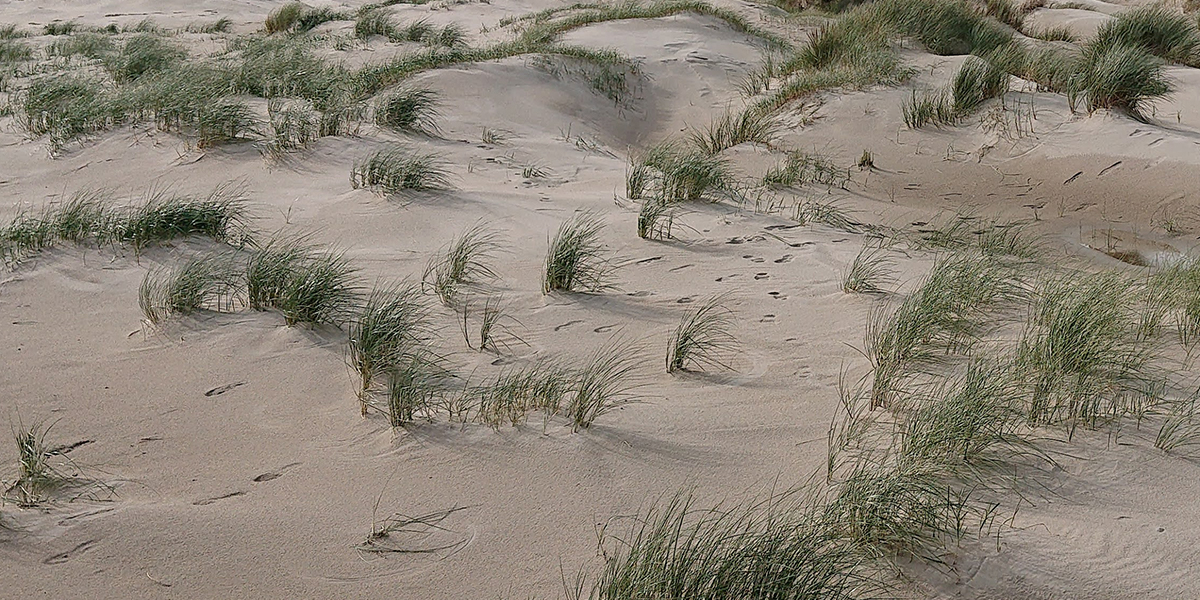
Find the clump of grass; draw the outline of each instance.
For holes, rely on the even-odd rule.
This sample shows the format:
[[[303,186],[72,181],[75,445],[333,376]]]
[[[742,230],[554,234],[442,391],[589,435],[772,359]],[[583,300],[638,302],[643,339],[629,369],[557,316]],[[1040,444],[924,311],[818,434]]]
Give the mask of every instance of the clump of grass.
[[[30,33],[20,29],[15,24],[8,23],[4,24],[0,24],[0,39],[15,39],[29,37]]]
[[[73,21],[54,21],[43,26],[43,35],[52,36],[70,35],[78,28],[77,24]]]
[[[584,212],[576,215],[562,224],[550,242],[543,271],[542,283],[543,293],[555,291],[599,291],[607,287],[613,270],[605,255],[604,247],[600,240],[603,224],[595,214]]]
[[[232,27],[233,23],[228,17],[222,17],[214,21],[207,22],[191,23],[185,27],[185,31],[192,33],[214,34],[221,33],[228,33]]]
[[[644,198],[638,211],[637,230],[638,236],[643,239],[660,240],[671,239],[676,210],[675,206],[663,200],[657,196]]]
[[[1148,52],[1167,61],[1195,66],[1200,65],[1200,29],[1194,19],[1165,7],[1149,5],[1126,10],[1103,23],[1089,45],[1096,49],[1103,49],[1113,46],[1127,46],[1143,48]]]
[[[179,64],[188,56],[184,49],[156,34],[144,33],[131,37],[122,48],[120,52],[108,62],[109,71],[117,81],[123,83],[135,81],[150,73],[165,71]]]
[[[848,169],[839,167],[830,159],[817,153],[812,153],[801,151],[790,151],[783,163],[771,167],[762,177],[762,185],[778,188],[786,188],[799,187],[812,184],[824,185],[828,187],[844,187],[850,178]]]
[[[943,90],[925,90],[920,92],[913,90],[911,97],[902,104],[902,114],[905,124],[911,129],[918,129],[930,124],[940,125],[954,122],[955,116],[952,103]]]
[[[266,33],[271,34],[291,30],[295,25],[307,8],[303,3],[296,1],[294,2],[288,2],[272,11],[265,20],[265,27]]]
[[[1078,41],[1076,35],[1069,27],[1063,26],[1054,27],[1050,26],[1031,30],[1026,33],[1031,37],[1052,42],[1063,42],[1074,43]]]
[[[470,388],[466,392],[479,420],[493,429],[497,429],[506,423],[515,426],[524,425],[530,412],[540,409],[547,418],[560,410],[563,400],[573,387],[575,378],[571,370],[552,362],[540,361],[531,365],[505,370],[487,383]]]
[[[886,293],[885,287],[893,284],[895,280],[891,262],[887,257],[882,247],[873,247],[869,244],[865,244],[845,272],[842,279],[842,288],[845,293],[853,293],[881,294]]]
[[[109,58],[116,54],[116,45],[112,36],[99,33],[83,32],[59,38],[55,40],[46,48],[47,54],[51,56],[68,57],[77,55],[96,60],[101,60]]]
[[[270,100],[268,104],[268,116],[272,134],[270,139],[262,147],[268,155],[278,158],[289,152],[304,149],[317,139],[319,132],[320,118],[308,105],[297,103],[287,103],[277,100]]]
[[[432,135],[439,131],[436,120],[439,115],[437,109],[439,102],[437,94],[431,90],[419,88],[401,88],[382,97],[376,104],[374,114],[376,124],[382,127],[387,127],[403,131],[423,133]]]
[[[148,271],[139,288],[139,305],[148,322],[154,325],[160,325],[173,315],[185,315],[204,309],[231,312],[241,300],[243,285],[243,271],[240,264],[228,255],[214,254],[190,259],[175,268],[161,268]]]
[[[689,142],[700,151],[712,155],[744,143],[770,144],[780,126],[774,115],[752,110],[737,112],[727,109],[722,116],[715,119],[703,130],[693,130],[688,134]]]
[[[0,39],[0,64],[21,62],[32,59],[33,54],[32,48],[22,42],[12,39]]]
[[[354,188],[369,188],[385,194],[394,195],[407,190],[418,191],[444,189],[450,186],[450,175],[439,156],[434,154],[418,153],[402,145],[394,144],[378,151],[356,162],[351,171],[351,182]]]
[[[867,355],[872,362],[874,378],[871,393],[871,407],[889,406],[907,372],[935,362],[950,352],[962,352],[994,324],[985,318],[1019,298],[1021,291],[1016,275],[1010,268],[984,256],[954,256],[940,259],[919,286],[890,313],[884,307],[874,310],[868,323],[865,343]]]
[[[33,81],[21,96],[18,102],[21,112],[19,116],[20,125],[33,136],[49,135],[52,148],[57,149],[69,142],[82,136],[109,128],[126,119],[126,111],[115,94],[109,91],[104,83],[71,75],[61,75]]]
[[[394,427],[400,427],[413,422],[419,414],[431,417],[437,406],[437,399],[449,391],[456,375],[446,366],[444,358],[423,347],[409,352],[400,357],[387,371],[387,412],[390,424]]]
[[[985,12],[999,21],[1008,25],[1017,30],[1021,30],[1024,20],[1025,14],[1021,8],[1011,0],[985,0]]]
[[[361,383],[359,393],[364,416],[367,410],[369,394],[378,380],[396,369],[406,358],[423,347],[432,336],[433,329],[429,308],[423,300],[420,288],[407,282],[375,288],[368,297],[362,309],[349,324],[348,362],[358,375]]]
[[[257,310],[278,309],[288,325],[305,324],[312,326],[328,325],[339,326],[351,319],[360,301],[357,271],[341,253],[334,251],[320,251],[301,240],[272,240],[249,259],[246,271],[248,301],[251,308]]]
[[[914,248],[925,249],[973,250],[988,256],[999,257],[1008,257],[1030,260],[1038,258],[1042,252],[1038,240],[1028,235],[1022,223],[979,218],[969,213],[958,213],[919,231],[909,242]]]
[[[710,368],[731,369],[730,358],[738,348],[737,340],[732,331],[735,322],[734,313],[724,305],[722,296],[710,298],[685,314],[669,339],[666,360],[667,373],[694,368]]]
[[[17,451],[17,467],[15,480],[5,491],[4,498],[22,507],[32,507],[52,501],[59,494],[71,491],[82,493],[101,484],[82,477],[79,468],[65,455],[74,448],[70,446],[51,446],[46,439],[54,425],[38,420],[27,429],[21,423],[14,424],[12,431]]]
[[[615,339],[595,350],[574,373],[573,389],[565,400],[562,410],[572,423],[574,432],[589,428],[598,417],[634,400],[633,391],[642,385],[639,379],[641,361],[640,348],[623,340]]]
[[[850,212],[838,205],[837,199],[833,199],[826,202],[812,199],[807,199],[795,205],[792,216],[793,220],[803,225],[810,225],[818,223],[840,230],[852,233],[861,233],[864,229],[864,225],[850,216]]]
[[[223,98],[207,104],[199,109],[196,115],[197,146],[201,148],[209,148],[228,143],[244,141],[250,136],[258,133],[259,121],[253,109],[245,102],[231,98]]]
[[[989,61],[973,56],[967,58],[953,79],[951,89],[954,111],[959,118],[972,113],[986,101],[1001,96],[1008,88],[1008,74],[995,66]]]
[[[633,519],[629,532],[620,537],[605,536],[604,568],[588,589],[587,582],[580,580],[576,597],[603,600],[683,597],[705,600],[741,597],[748,592],[759,598],[844,599],[884,595],[886,591],[870,557],[859,546],[842,537],[831,522],[803,491],[790,491],[759,499],[707,509],[698,508],[691,493],[675,494],[660,508],[653,508]]]
[[[82,190],[74,194],[55,208],[52,214],[53,234],[57,239],[78,244],[82,244],[91,241],[101,244],[112,240],[114,228],[119,222],[119,214],[108,205],[109,194],[101,190]]]
[[[1142,336],[1142,321],[1133,304],[1136,298],[1131,282],[1115,274],[1103,273],[1082,277],[1060,277],[1044,282],[1017,351],[1017,363],[1028,391],[1027,416],[1031,422],[1041,424],[1064,424],[1072,433],[1078,425],[1092,427],[1124,415],[1138,404],[1154,400],[1161,394],[1160,383],[1150,370],[1151,348],[1149,341]]]
[[[1166,453],[1173,453],[1200,445],[1200,414],[1197,414],[1196,398],[1192,397],[1185,401],[1179,402],[1171,408],[1155,439],[1154,446]]]
[[[477,224],[455,238],[445,247],[431,258],[422,277],[422,284],[426,285],[436,293],[445,305],[452,306],[456,304],[460,287],[497,277],[489,262],[500,249],[497,233],[489,230],[481,224]]]
[[[716,155],[668,142],[651,148],[633,166],[627,175],[627,190],[634,199],[641,197],[648,189],[653,189],[665,202],[672,203],[687,201],[696,201],[728,187],[732,179],[728,162]]]
[[[1083,101],[1089,113],[1102,108],[1122,109],[1138,120],[1145,120],[1144,109],[1156,100],[1170,94],[1172,87],[1162,72],[1160,60],[1143,47],[1121,44],[1092,44],[1085,49],[1079,69],[1071,81],[1068,98],[1072,107]]]
[[[132,208],[121,218],[116,227],[115,238],[120,241],[129,243],[138,251],[152,244],[193,235],[200,235],[240,247],[252,241],[245,198],[242,189],[235,186],[223,185],[216,188],[206,196],[195,196],[175,194],[167,190],[151,190],[143,204]]]
[[[360,11],[356,19],[354,31],[356,36],[363,40],[375,35],[383,36],[391,39],[400,29],[390,12],[377,8],[371,8]]]
[[[27,212],[19,214],[0,230],[0,257],[9,267],[14,267],[29,256],[51,246],[55,240],[55,230],[53,217],[43,210],[41,214],[35,214]]]

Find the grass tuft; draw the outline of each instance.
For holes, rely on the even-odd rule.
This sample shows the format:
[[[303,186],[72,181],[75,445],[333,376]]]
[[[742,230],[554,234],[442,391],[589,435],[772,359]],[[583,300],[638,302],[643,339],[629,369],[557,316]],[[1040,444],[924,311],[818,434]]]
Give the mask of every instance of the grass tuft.
[[[437,94],[431,90],[418,88],[401,88],[382,97],[375,106],[374,118],[377,125],[403,131],[422,133],[433,135],[439,132],[436,120],[439,115],[437,109],[439,102]]]
[[[430,318],[431,314],[418,286],[406,282],[373,289],[362,309],[349,324],[348,362],[360,378],[359,394],[364,416],[368,407],[368,395],[381,378],[392,372],[409,356],[418,351],[432,336],[433,328]]]
[[[732,332],[735,321],[734,313],[723,304],[723,297],[717,296],[707,300],[685,314],[668,341],[666,361],[667,373],[694,368],[703,369],[709,367],[723,369],[732,369],[728,358],[738,349],[738,343]]]
[[[419,153],[401,145],[393,144],[370,155],[356,162],[351,171],[351,181],[354,188],[368,188],[387,195],[395,195],[407,190],[419,191],[444,189],[450,186],[450,174],[440,157],[435,154]]]
[[[434,291],[446,306],[455,306],[460,287],[497,277],[490,264],[495,253],[501,249],[497,242],[498,234],[485,228],[482,224],[477,224],[455,238],[445,247],[430,259],[422,278],[422,285],[427,286]]]
[[[843,274],[842,289],[847,293],[886,294],[886,287],[894,284],[895,280],[891,262],[887,257],[882,247],[873,247],[866,243]]]
[[[356,270],[341,253],[334,251],[320,251],[301,240],[273,240],[251,256],[246,269],[248,306],[256,310],[278,309],[288,325],[305,324],[312,326],[328,325],[339,326],[351,319],[360,301]]]
[[[596,292],[607,288],[613,268],[605,257],[604,247],[600,240],[603,224],[595,214],[584,212],[576,215],[562,224],[550,242],[543,271],[542,285],[543,293],[582,291]]]
[[[185,315],[204,309],[220,311],[232,311],[242,300],[244,277],[242,266],[229,255],[214,254],[190,259],[175,268],[161,268],[148,271],[139,288],[139,305],[148,322],[154,325],[160,325],[173,315]]]

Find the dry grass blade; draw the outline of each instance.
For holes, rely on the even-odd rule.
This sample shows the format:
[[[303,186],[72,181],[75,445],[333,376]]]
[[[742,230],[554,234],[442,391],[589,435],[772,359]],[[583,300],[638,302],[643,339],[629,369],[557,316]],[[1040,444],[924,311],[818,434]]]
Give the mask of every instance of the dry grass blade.
[[[453,507],[449,509],[413,516],[397,513],[383,520],[373,523],[370,535],[361,543],[354,547],[357,551],[375,554],[423,554],[447,552],[451,554],[469,541],[468,536],[455,533],[441,524],[455,513],[471,507]]]

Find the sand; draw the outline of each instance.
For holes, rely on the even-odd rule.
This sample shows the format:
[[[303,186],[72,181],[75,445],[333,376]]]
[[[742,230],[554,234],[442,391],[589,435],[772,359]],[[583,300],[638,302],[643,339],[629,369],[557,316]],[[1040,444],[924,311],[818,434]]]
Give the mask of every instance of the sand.
[[[492,431],[483,425],[425,424],[393,431],[381,417],[360,418],[339,330],[290,328],[274,313],[207,314],[155,328],[144,325],[136,297],[144,273],[207,245],[195,241],[146,251],[55,248],[0,276],[0,412],[25,420],[50,419],[60,443],[85,442],[69,456],[117,492],[107,501],[60,502],[43,509],[2,509],[24,532],[0,542],[0,572],[6,597],[179,598],[561,598],[563,575],[597,568],[597,531],[615,517],[632,515],[679,489],[692,487],[705,503],[737,498],[802,481],[823,464],[841,369],[858,377],[868,366],[857,350],[874,299],[841,291],[841,274],[862,246],[863,236],[719,204],[697,206],[682,217],[674,243],[645,242],[634,235],[637,206],[623,199],[627,156],[741,102],[736,84],[759,60],[759,46],[714,18],[684,16],[589,26],[564,36],[568,43],[613,48],[643,61],[634,99],[619,107],[576,78],[554,76],[523,57],[440,69],[415,78],[444,97],[441,138],[410,138],[418,147],[443,153],[454,175],[454,190],[392,199],[349,187],[351,162],[398,135],[366,126],[358,137],[326,137],[282,165],[270,164],[248,143],[197,152],[180,137],[139,126],[107,132],[50,158],[43,140],[29,140],[10,117],[0,118],[0,218],[87,187],[107,187],[135,196],[151,185],[203,191],[228,180],[243,184],[261,231],[303,232],[347,252],[366,280],[419,278],[430,253],[478,221],[502,232],[495,284],[514,317],[515,357],[580,357],[615,338],[645,348],[648,367],[639,398],[576,434],[560,420]],[[782,133],[780,146],[822,151],[847,165],[869,148],[877,169],[853,172],[848,190],[818,191],[821,199],[835,198],[864,221],[898,226],[962,208],[1005,218],[1033,218],[1060,257],[1105,267],[1132,268],[1094,249],[1097,231],[1115,231],[1128,246],[1191,251],[1195,233],[1172,237],[1154,225],[1167,213],[1200,226],[1199,77],[1193,69],[1171,68],[1179,90],[1147,125],[1116,113],[1072,114],[1061,95],[1012,91],[1036,107],[1032,135],[1017,136],[974,122],[953,129],[904,129],[899,106],[912,89],[944,83],[962,59],[908,50],[903,57],[922,72],[908,86],[821,95],[808,112],[812,121]],[[1200,472],[1196,463],[1154,450],[1152,429],[1084,433],[1057,448],[1072,455],[1020,509],[1002,540],[968,545],[952,557],[955,572],[919,569],[910,594],[929,598],[1200,598]],[[152,19],[169,28],[227,15],[238,33],[256,30],[275,2],[0,1],[0,21],[35,27],[58,18],[99,25]],[[548,238],[559,223],[582,208],[603,216],[605,242],[621,264],[614,289],[595,295],[543,296],[538,278]],[[742,346],[729,373],[666,375],[660,365],[668,333],[691,302],[726,293]],[[430,554],[370,555],[355,550],[377,520],[392,513],[423,514],[458,507],[435,540],[454,549]],[[492,2],[398,7],[400,17],[463,24],[472,40],[489,39],[479,26],[556,5],[542,0],[496,0]],[[452,311],[439,308],[440,344],[467,372],[497,359],[465,348]],[[1051,8],[1034,13],[1039,22],[1088,33],[1102,12]],[[763,169],[774,160],[748,145],[730,152],[745,169]],[[928,255],[898,259],[902,280],[913,280],[931,263]],[[720,2],[755,21],[773,13],[748,3]],[[485,127],[512,133],[502,145],[480,142]],[[523,178],[527,165],[545,170],[545,178]],[[3,465],[15,459],[8,442],[0,445]],[[370,52],[394,52],[378,41]]]

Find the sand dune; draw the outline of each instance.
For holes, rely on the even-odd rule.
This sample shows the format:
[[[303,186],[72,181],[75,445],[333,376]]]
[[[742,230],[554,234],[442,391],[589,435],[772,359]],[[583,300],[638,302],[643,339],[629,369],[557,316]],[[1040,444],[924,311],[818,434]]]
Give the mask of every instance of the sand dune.
[[[769,43],[714,16],[685,12],[659,18],[609,21],[568,30],[559,43],[621,53],[621,90],[589,61],[550,52],[462,62],[414,73],[403,82],[438,94],[437,136],[399,132],[362,118],[353,132],[324,136],[276,161],[259,150],[271,137],[267,99],[238,91],[261,125],[245,139],[200,149],[193,134],[159,130],[151,119],[116,123],[57,147],[22,125],[22,93],[40,75],[6,78],[0,99],[14,104],[0,119],[0,214],[4,223],[89,189],[107,189],[115,206],[136,205],[153,189],[198,195],[233,181],[261,237],[305,235],[314,245],[343,251],[364,291],[380,281],[420,281],[431,255],[478,223],[496,232],[495,278],[467,289],[472,311],[499,297],[508,316],[501,352],[479,352],[460,330],[460,312],[427,293],[436,336],[431,343],[468,384],[544,359],[578,367],[597,349],[615,343],[639,363],[631,398],[577,432],[564,416],[532,413],[520,427],[450,422],[445,414],[393,429],[381,412],[360,416],[357,377],[347,363],[345,326],[287,327],[278,311],[204,310],[151,325],[139,307],[139,287],[148,273],[207,252],[236,252],[227,244],[194,236],[134,249],[130,244],[56,244],[0,272],[0,408],[15,424],[54,423],[49,436],[85,474],[107,486],[82,498],[55,495],[34,506],[0,505],[0,564],[6,596],[133,598],[554,598],[579,571],[594,576],[628,521],[682,489],[694,490],[698,506],[753,498],[800,484],[824,490],[831,421],[840,417],[842,384],[873,373],[862,340],[872,314],[913,294],[932,265],[951,251],[910,242],[957,213],[1018,223],[1045,248],[1034,273],[1116,271],[1137,280],[1193,251],[1200,184],[1200,75],[1179,63],[1162,68],[1175,89],[1140,122],[1121,110],[1071,108],[1066,97],[1012,76],[1005,94],[951,125],[906,127],[901,106],[919,91],[949,85],[968,57],[933,55],[912,38],[895,44],[899,59],[914,72],[903,84],[827,88],[786,105],[771,144],[742,143],[721,152],[735,174],[728,195],[680,205],[670,240],[640,240],[635,231],[642,200],[627,198],[626,176],[647,150],[748,106],[739,86],[760,65]],[[1057,425],[1019,429],[1058,465],[1015,461],[989,481],[1015,475],[1014,493],[998,496],[994,531],[939,545],[940,565],[904,554],[879,557],[897,596],[919,598],[1187,598],[1200,596],[1195,455],[1154,447],[1168,405],[1194,377],[1194,363],[1169,326],[1156,346],[1172,382],[1160,407],[1067,434]],[[0,2],[0,21],[29,31],[34,63],[59,36],[41,34],[46,23],[133,26],[148,17],[197,61],[225,52],[227,38],[258,35],[277,2]],[[564,221],[584,211],[597,216],[605,254],[616,268],[611,287],[595,293],[542,293],[542,271],[549,239]],[[668,374],[662,365],[668,338],[682,316],[713,296],[732,312],[738,349],[724,358],[732,368]],[[460,25],[471,48],[510,40],[520,30],[501,21],[567,4],[501,0],[388,7],[398,20]],[[390,194],[352,187],[348,174],[359,160],[394,143],[437,154],[448,172],[448,189]],[[354,69],[425,51],[421,42],[353,39],[358,2],[313,4],[348,14],[315,28],[319,56]],[[1026,15],[1026,28],[1067,27],[1082,41],[1128,6],[1089,1],[1075,9],[1051,3]],[[826,17],[724,0],[716,4],[802,48]],[[441,528],[399,539],[426,552],[373,554],[358,547],[389,514],[439,514]],[[755,183],[792,150],[827,161],[845,181],[777,190]],[[886,295],[844,292],[845,270],[880,235],[894,274]],[[1010,348],[1027,325],[1014,316],[978,347]],[[229,17],[228,33],[186,33],[176,29]],[[17,478],[15,445],[0,445],[6,485]],[[104,78],[104,68],[80,59],[73,67]],[[831,206],[853,223],[811,215]]]

